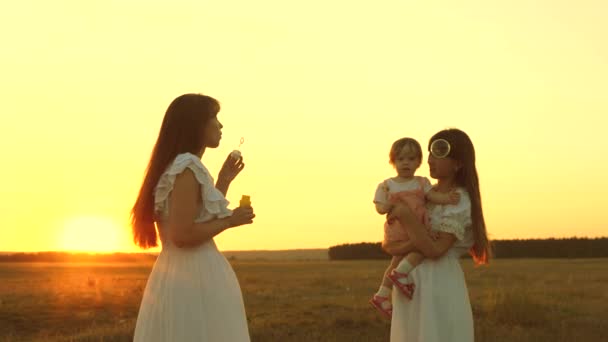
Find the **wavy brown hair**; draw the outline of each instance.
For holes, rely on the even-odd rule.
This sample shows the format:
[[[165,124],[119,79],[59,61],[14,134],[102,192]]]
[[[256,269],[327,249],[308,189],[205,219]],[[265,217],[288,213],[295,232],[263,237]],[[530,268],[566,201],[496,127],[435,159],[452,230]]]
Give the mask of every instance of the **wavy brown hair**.
[[[416,157],[422,160],[422,149],[420,143],[416,140],[412,138],[407,137],[396,140],[392,145],[389,154],[389,164],[394,165],[396,159],[403,149],[404,147],[409,146],[413,150],[416,155]]]
[[[154,191],[161,176],[178,154],[189,152],[196,155],[204,148],[204,138],[203,134],[206,123],[212,118],[216,116],[220,109],[219,102],[211,97],[199,94],[184,94],[174,99],[167,109],[145,173],[144,179],[137,198],[131,212],[131,223],[134,241],[140,248],[150,248],[158,245],[156,228],[154,222]]]
[[[474,244],[469,251],[476,264],[487,264],[491,254],[491,249],[487,233],[482,207],[478,175],[475,164],[475,152],[473,144],[468,135],[463,131],[456,129],[446,129],[435,134],[429,141],[429,150],[432,142],[438,139],[446,139],[450,144],[451,148],[447,157],[451,158],[461,163],[461,167],[457,172],[455,178],[456,184],[465,188],[469,195],[471,202],[471,210],[472,226],[474,238]]]

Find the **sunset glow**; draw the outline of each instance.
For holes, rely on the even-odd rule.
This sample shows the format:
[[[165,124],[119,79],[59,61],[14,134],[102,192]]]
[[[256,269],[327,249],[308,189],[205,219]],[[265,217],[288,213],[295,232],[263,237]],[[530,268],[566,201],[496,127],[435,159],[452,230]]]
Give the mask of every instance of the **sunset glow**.
[[[67,220],[64,226],[64,230],[58,235],[59,239],[57,245],[59,250],[79,252],[114,252],[129,249],[130,238],[125,230],[110,219],[98,217],[78,217]]]
[[[475,143],[485,217],[491,239],[608,236],[606,197],[608,190],[608,139],[604,138],[608,124],[608,2],[595,0],[567,1],[393,1],[367,2],[312,0],[298,3],[275,0],[247,1],[127,1],[24,0],[4,3],[0,12],[0,30],[7,33],[0,42],[0,143],[3,161],[1,202],[3,226],[0,251],[78,250],[139,251],[130,240],[129,216],[167,106],[177,95],[194,91],[216,97],[223,107],[218,117],[224,126],[220,147],[206,151],[202,161],[215,177],[225,157],[245,138],[242,150],[246,167],[230,188],[228,197],[234,207],[243,194],[250,195],[257,216],[253,225],[231,229],[215,239],[222,250],[321,248],[343,243],[381,240],[383,218],[374,211],[372,200],[377,183],[395,174],[387,160],[392,141],[409,135],[425,146],[431,134],[450,126],[466,131]],[[429,176],[426,151],[418,175]]]

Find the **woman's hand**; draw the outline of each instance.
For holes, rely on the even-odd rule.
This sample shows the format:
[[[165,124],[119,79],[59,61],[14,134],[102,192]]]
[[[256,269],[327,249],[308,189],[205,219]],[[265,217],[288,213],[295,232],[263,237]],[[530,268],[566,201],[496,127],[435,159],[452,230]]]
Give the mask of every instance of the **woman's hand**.
[[[243,162],[243,158],[241,155],[237,158],[233,157],[229,154],[226,159],[221,168],[218,177],[218,182],[231,183],[235,178],[243,169],[245,165]]]
[[[242,156],[235,158],[229,154],[227,158],[223,164],[218,176],[218,179],[216,183],[216,188],[225,196],[226,196],[229,186],[235,178],[243,169],[245,165],[243,162]]]
[[[248,206],[249,207],[238,207],[233,210],[233,214],[228,219],[230,227],[234,227],[253,223],[253,218],[256,218],[252,207]]]

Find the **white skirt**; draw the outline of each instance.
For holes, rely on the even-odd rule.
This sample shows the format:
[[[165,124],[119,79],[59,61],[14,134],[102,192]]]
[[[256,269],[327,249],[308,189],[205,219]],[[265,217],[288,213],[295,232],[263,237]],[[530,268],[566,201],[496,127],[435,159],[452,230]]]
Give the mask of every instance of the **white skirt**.
[[[173,246],[164,246],[155,263],[146,285],[135,328],[134,341],[148,342],[161,341],[166,342],[181,341],[226,341],[237,342],[250,340],[240,286],[234,272],[226,259],[218,250],[213,240],[191,249],[179,249]]]
[[[474,338],[473,318],[467,289],[464,276],[458,258],[459,253],[452,250],[438,260],[426,259],[409,274],[417,286],[411,301],[401,294],[395,286],[393,292],[393,310],[390,342],[472,342]]]

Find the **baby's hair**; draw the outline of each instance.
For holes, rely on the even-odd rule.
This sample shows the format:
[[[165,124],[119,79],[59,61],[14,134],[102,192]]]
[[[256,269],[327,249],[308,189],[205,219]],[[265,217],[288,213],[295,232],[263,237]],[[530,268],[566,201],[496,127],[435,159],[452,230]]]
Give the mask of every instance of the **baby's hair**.
[[[422,151],[421,146],[418,141],[412,138],[406,137],[397,140],[393,143],[389,153],[389,162],[394,165],[395,160],[397,157],[406,146],[410,147],[416,154],[416,156],[422,161]]]

